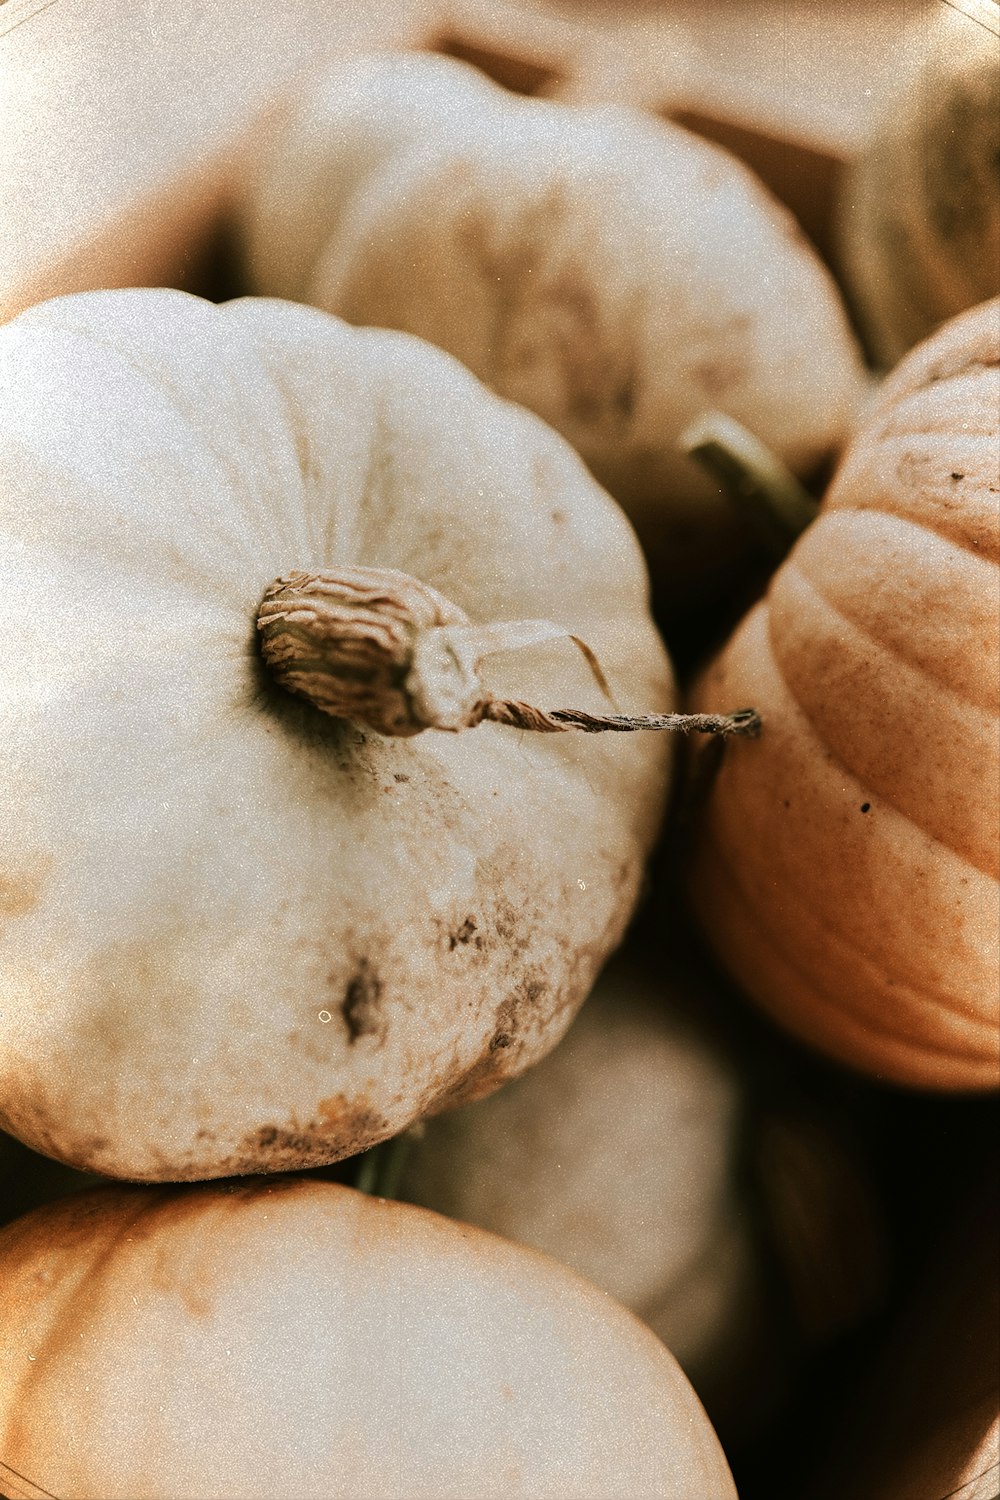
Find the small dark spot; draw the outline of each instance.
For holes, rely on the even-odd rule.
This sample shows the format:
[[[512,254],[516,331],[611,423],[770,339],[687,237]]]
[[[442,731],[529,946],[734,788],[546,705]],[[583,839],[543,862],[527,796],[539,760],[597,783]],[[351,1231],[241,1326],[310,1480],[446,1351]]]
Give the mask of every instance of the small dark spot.
[[[622,377],[614,388],[612,394],[612,405],[620,417],[624,419],[630,418],[634,411],[636,403],[636,380],[634,372],[630,370]]]
[[[544,992],[545,987],[543,983],[539,981],[531,979],[526,979],[521,987],[520,993],[524,1000],[529,1003],[534,1003]]]
[[[477,931],[476,924],[471,917],[467,917],[460,927],[450,935],[448,941],[449,951],[453,951],[459,945],[466,946],[476,935]],[[477,942],[477,946],[481,947],[482,943],[480,938]]]
[[[863,813],[869,813],[871,806],[870,802],[866,802],[861,804],[860,811]]]
[[[278,1128],[274,1126],[263,1127],[256,1133],[255,1140],[255,1144],[261,1147],[267,1147],[272,1145],[278,1140],[279,1132]]]
[[[348,1029],[349,1042],[353,1043],[362,1036],[383,1033],[383,1023],[378,1011],[383,987],[380,979],[366,960],[362,960],[356,972],[347,984],[340,1009]]]
[[[560,526],[565,524],[567,520],[567,516],[565,511],[557,508],[551,512],[551,519],[553,523]]]
[[[960,472],[952,472],[950,476],[952,481],[959,481],[965,477],[964,473]]]
[[[511,1045],[512,1037],[507,1033],[502,1031],[496,1033],[490,1041],[490,1051],[506,1048]]]
[[[783,807],[786,809],[790,808],[790,799],[784,799],[783,803]]]
[[[407,783],[410,779],[409,775],[398,773],[394,773],[394,781],[398,783]]]

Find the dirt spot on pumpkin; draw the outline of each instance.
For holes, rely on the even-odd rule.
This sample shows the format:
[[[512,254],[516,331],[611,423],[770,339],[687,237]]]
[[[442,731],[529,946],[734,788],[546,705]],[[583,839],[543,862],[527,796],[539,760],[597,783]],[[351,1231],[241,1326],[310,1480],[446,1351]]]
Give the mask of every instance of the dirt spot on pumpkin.
[[[362,1151],[386,1137],[390,1132],[389,1122],[364,1099],[349,1100],[344,1094],[336,1094],[321,1101],[317,1108],[317,1117],[301,1125],[268,1124],[248,1133],[241,1142],[239,1150],[223,1164],[224,1173],[234,1175],[294,1171],[304,1168],[326,1165]]]
[[[529,975],[520,980],[515,989],[500,1005],[495,1013],[492,1032],[480,1057],[434,1096],[426,1110],[429,1115],[469,1103],[494,1091],[503,1082],[523,1071],[519,1060],[534,1029],[532,1022],[536,1018],[540,1002],[548,996],[547,988],[542,978],[536,975]]]
[[[483,943],[482,935],[477,932],[477,925],[470,915],[462,923],[448,938],[448,945],[449,951],[454,951],[457,947],[466,946],[471,943],[481,950]]]
[[[375,1036],[381,1044],[385,1042],[386,1022],[381,1010],[383,983],[368,959],[361,959],[346,986],[340,1008],[348,1033],[348,1040],[352,1044],[364,1036]]]

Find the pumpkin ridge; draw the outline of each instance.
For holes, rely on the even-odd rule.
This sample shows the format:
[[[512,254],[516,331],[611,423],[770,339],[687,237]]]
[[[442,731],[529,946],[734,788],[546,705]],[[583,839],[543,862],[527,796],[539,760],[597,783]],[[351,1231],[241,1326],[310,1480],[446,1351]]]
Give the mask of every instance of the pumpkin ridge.
[[[859,775],[828,742],[817,723],[801,702],[790,682],[777,648],[773,632],[774,623],[772,612],[767,610],[768,638],[772,661],[787,694],[816,743],[821,754],[827,757],[853,781],[863,801],[871,790],[876,792],[880,802],[910,824],[927,839],[941,844],[948,852],[981,875],[996,880],[997,876],[995,870],[983,867],[965,853],[923,826],[890,795]],[[799,576],[805,577],[796,567]]]
[[[138,356],[123,333],[117,338],[106,333],[91,333],[91,324],[81,328],[71,319],[64,320],[52,314],[52,303],[28,310],[44,329],[73,343],[99,347],[135,376],[191,434],[197,446],[211,454],[213,470],[210,481],[222,487],[230,504],[229,513],[245,514],[244,508],[236,503],[245,481],[214,443],[212,430],[197,425],[191,403],[184,401],[180,371],[173,380],[162,369],[154,368],[147,358]],[[217,375],[233,389],[240,389],[233,382],[233,354],[240,358],[236,369],[241,369],[250,350],[239,326],[230,320],[226,331],[235,330],[236,339],[219,339],[224,354],[215,361]],[[286,396],[263,363],[254,356],[254,375],[268,386],[270,393],[278,398],[283,413],[288,403]],[[224,512],[218,506],[213,521],[213,534],[222,537],[230,550],[241,548],[244,534],[239,527],[228,527],[225,532],[215,532],[214,525]],[[168,293],[172,298],[196,306],[200,317],[204,307],[223,318],[223,308],[178,291]],[[221,596],[218,579],[213,581],[210,600],[222,609],[233,607]],[[304,483],[298,451],[291,444],[288,450],[293,454],[300,483]],[[241,404],[245,404],[251,388],[245,384],[240,392]],[[147,289],[138,288],[132,294],[141,296]],[[101,293],[82,293],[82,297],[97,296]],[[202,515],[198,524],[205,526],[206,518]]]
[[[972,697],[967,697],[948,682],[905,653],[899,645],[876,636],[851,614],[830,597],[817,579],[803,568],[800,555],[789,559],[787,571],[803,581],[830,611],[883,651],[915,673],[925,678],[939,694],[950,697],[969,709],[992,718],[992,699],[989,708]],[[901,518],[888,517],[902,525],[910,525],[915,530],[927,530]],[[951,539],[941,538],[947,544]]]
[[[970,538],[967,542],[958,534],[939,523],[935,525],[935,518],[929,517],[925,520],[916,521],[902,506],[894,508],[883,502],[886,497],[880,496],[879,500],[866,503],[860,499],[843,503],[837,502],[835,508],[838,512],[877,513],[895,521],[907,522],[954,546],[958,550],[980,561],[996,566],[1000,563],[1000,537],[994,550],[986,551]]]
[[[913,788],[913,770],[895,777],[896,796],[884,786],[881,774],[883,761],[874,742],[856,744],[850,760],[835,744],[842,720],[815,717],[792,687],[774,646],[771,651],[788,689],[817,740],[866,792],[875,792],[883,806],[891,808],[927,838],[935,842],[987,878],[1000,879],[1000,851],[982,837],[982,817],[977,813],[965,813],[956,805],[955,790],[964,789],[964,780],[952,778],[949,796],[923,799]],[[952,743],[965,727],[971,731],[964,743],[979,747],[979,764],[985,768],[984,797],[1000,792],[1000,763],[990,760],[990,748],[997,739],[997,715],[967,700],[914,665],[881,638],[873,635],[841,612],[794,562],[784,570],[782,585],[799,579],[844,628],[872,645],[874,653],[889,655],[904,685],[908,676],[915,699],[921,699],[920,684],[926,682],[940,708],[951,702],[957,721],[945,739]],[[895,691],[881,693],[878,706],[869,711],[868,727],[885,745],[906,731],[907,711],[902,693]],[[932,737],[940,728],[943,712],[935,716],[929,744],[919,763],[926,765],[929,757],[941,757],[942,745]],[[877,685],[883,674],[877,657],[868,670],[868,680]],[[913,721],[912,737],[919,741],[922,732],[919,720]],[[850,762],[867,754],[867,764],[857,768]],[[808,671],[803,682],[800,671],[799,680],[805,693],[810,689]],[[853,653],[854,643],[848,640],[844,653]]]
[[[994,1029],[990,1022],[946,1002],[930,990],[919,990],[909,981],[896,981],[892,989],[905,999],[912,995],[916,1010],[924,1011],[928,1002],[938,1010],[971,1028],[987,1032],[992,1038]],[[767,932],[777,951],[777,933],[774,923],[766,919],[766,910],[754,903],[749,885],[736,874],[736,867],[717,828],[709,828],[706,837],[730,875],[757,927]],[[818,976],[796,959],[787,946],[780,949],[781,955],[821,999],[825,996],[830,1008],[845,1016],[853,1016],[862,1025],[883,1036],[897,1039],[901,1034],[894,1029],[872,1022],[868,1016],[862,1017],[821,986]],[[841,928],[824,919],[816,905],[802,900],[798,918],[803,915],[840,947],[847,949],[863,968],[874,973],[875,980],[883,980],[879,963],[853,944]],[[982,1047],[944,1046],[932,1046],[928,1042],[927,1051],[951,1058],[982,1058]],[[924,1047],[924,1043],[912,1043],[916,1047]],[[800,900],[797,894],[789,900]]]
[[[819,988],[814,977],[783,944],[775,940],[773,926],[762,922],[731,862],[720,855],[718,842],[706,833],[706,849],[711,845],[715,856],[711,882],[728,884],[738,911],[736,923],[749,929],[755,941],[765,945],[769,960],[800,978],[807,992],[810,1005],[833,1024],[834,1039],[822,1039],[829,1025],[810,1026],[808,1014],[799,1004],[775,1006],[765,991],[756,991],[738,971],[737,981],[775,1020],[775,1024],[787,1025],[797,1036],[855,1067],[859,1053],[868,1058],[868,1066],[891,1080],[909,1085],[966,1088],[995,1087],[997,1071],[995,1045],[988,1049],[950,1046],[940,1041],[914,1040],[889,1026],[876,1023],[869,1014],[861,1015],[843,1004],[832,992]],[[957,1060],[974,1065],[975,1077],[965,1076],[956,1086],[950,1069],[944,1084],[934,1064],[939,1059],[945,1063]],[[877,1063],[871,1061],[872,1046],[881,1048],[887,1043],[894,1054],[902,1053],[917,1060],[918,1072],[886,1062],[880,1051]],[[995,1041],[990,1025],[990,1041]],[[927,1068],[935,1069],[929,1078]],[[732,929],[732,917],[727,924]]]

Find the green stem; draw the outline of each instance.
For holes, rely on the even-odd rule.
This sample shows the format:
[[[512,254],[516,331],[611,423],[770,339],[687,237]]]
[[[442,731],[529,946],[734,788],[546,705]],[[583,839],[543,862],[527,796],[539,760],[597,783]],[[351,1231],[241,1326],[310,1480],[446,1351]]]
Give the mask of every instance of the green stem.
[[[398,1192],[407,1160],[415,1142],[423,1132],[421,1126],[417,1125],[371,1148],[361,1155],[354,1181],[354,1187],[359,1191],[375,1197],[394,1198]]]
[[[698,462],[717,480],[774,555],[783,558],[799,534],[816,518],[818,503],[786,465],[744,426],[724,413],[712,411],[704,414],[687,427],[678,440],[678,446]]]

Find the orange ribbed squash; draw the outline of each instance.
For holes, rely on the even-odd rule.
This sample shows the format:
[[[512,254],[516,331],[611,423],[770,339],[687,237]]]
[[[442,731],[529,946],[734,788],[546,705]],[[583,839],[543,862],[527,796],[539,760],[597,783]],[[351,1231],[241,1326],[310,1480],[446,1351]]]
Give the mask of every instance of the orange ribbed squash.
[[[0,1231],[0,1487],[5,1465],[52,1495],[127,1500],[282,1496],[393,1500],[617,1499],[623,1496],[665,1500],[735,1500],[735,1489],[717,1438],[676,1362],[654,1335],[605,1294],[549,1258],[421,1209],[305,1179],[265,1178],[184,1190],[105,1188],[43,1208]]]
[[[748,992],[794,1032],[845,1061],[890,1080],[945,1090],[995,1086],[1000,1076],[998,1021],[998,855],[1000,851],[1000,590],[998,516],[1000,449],[1000,300],[961,315],[920,346],[892,374],[836,476],[822,509],[693,694],[699,709],[720,701],[753,701],[764,719],[762,736],[725,761],[709,800],[693,873],[694,902],[714,947]]]

